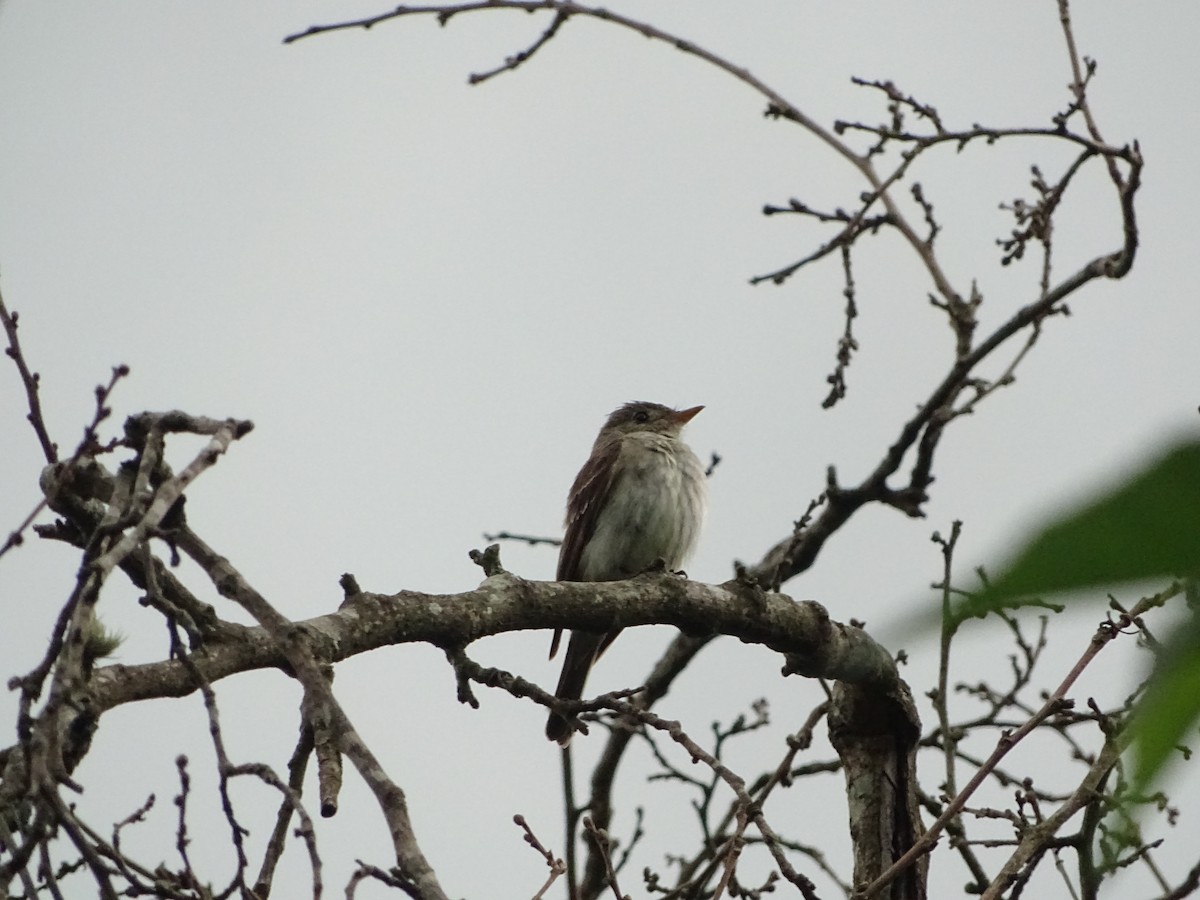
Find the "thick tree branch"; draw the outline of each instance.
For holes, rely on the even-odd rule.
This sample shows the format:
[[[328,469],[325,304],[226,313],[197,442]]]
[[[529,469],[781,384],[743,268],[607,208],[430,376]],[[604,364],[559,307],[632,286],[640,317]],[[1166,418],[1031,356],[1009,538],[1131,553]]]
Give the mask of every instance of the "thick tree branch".
[[[710,585],[655,573],[626,581],[594,584],[529,581],[506,573],[486,579],[477,589],[453,596],[406,591],[391,595],[361,592],[334,613],[290,624],[291,633],[302,636],[317,659],[330,664],[382,646],[419,642],[445,647],[461,646],[487,636],[512,631],[563,627],[598,631],[651,624],[669,624],[695,635],[727,634],[787,654],[791,671],[867,685],[894,686],[898,677],[890,654],[860,629],[833,621],[819,604],[770,593],[748,602],[741,584]],[[180,662],[168,660],[140,665],[112,665],[97,669],[90,686],[98,712],[141,699],[188,695],[196,689],[195,681]],[[190,658],[210,684],[239,672],[289,665],[264,628],[247,628],[240,636],[206,644]]]
[[[830,738],[842,762],[846,783],[851,833],[854,837],[854,885],[869,884],[890,868],[924,833],[916,790],[916,751],[921,729],[916,709],[907,687],[902,682],[889,692],[865,690],[858,686],[841,683],[834,684],[829,716]],[[917,865],[902,872],[889,886],[891,900],[924,900],[927,862],[923,857]]]

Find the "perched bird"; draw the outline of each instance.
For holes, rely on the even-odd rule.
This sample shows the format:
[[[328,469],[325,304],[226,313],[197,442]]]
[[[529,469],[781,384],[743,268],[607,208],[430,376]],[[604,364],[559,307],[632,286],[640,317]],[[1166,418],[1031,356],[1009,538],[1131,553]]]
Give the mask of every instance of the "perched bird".
[[[706,480],[703,465],[679,436],[685,424],[704,408],[699,406],[677,411],[657,403],[629,402],[612,413],[600,431],[589,456],[570,489],[565,520],[566,534],[560,550],[556,580],[582,582],[620,580],[639,574],[661,558],[670,570],[679,570],[695,548],[706,508]],[[556,692],[559,699],[580,700],[590,667],[620,631],[601,633],[574,630],[571,634]],[[565,747],[574,732],[568,720],[552,712],[546,727],[547,737]],[[549,655],[553,658],[561,640],[561,630],[555,631]]]

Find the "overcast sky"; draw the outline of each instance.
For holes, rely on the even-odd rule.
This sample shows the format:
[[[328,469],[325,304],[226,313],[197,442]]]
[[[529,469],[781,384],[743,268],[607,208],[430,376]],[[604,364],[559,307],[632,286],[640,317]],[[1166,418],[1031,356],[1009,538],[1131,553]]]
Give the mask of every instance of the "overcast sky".
[[[795,126],[765,119],[760,96],[697,60],[600,22],[574,21],[526,67],[474,88],[465,79],[529,45],[549,20],[513,13],[401,21],[284,44],[282,38],[309,25],[384,10],[384,3],[56,3],[0,1],[0,291],[21,316],[21,334],[56,440],[72,447],[113,364],[133,369],[114,396],[115,421],[146,408],[252,419],[257,428],[189,491],[189,521],[283,613],[299,620],[335,609],[346,570],[368,590],[465,591],[482,577],[466,554],[496,530],[558,535],[567,488],[606,413],[629,399],[707,407],[686,432],[700,456],[719,451],[710,519],[690,576],[718,582],[786,536],[835,463],[846,484],[868,473],[952,360],[952,333],[925,299],[930,287],[893,236],[867,240],[855,260],[860,314],[848,398],[831,412],[820,409],[841,328],[841,270],[835,257],[778,287],[748,281],[804,255],[830,234],[794,217],[762,217],[760,207],[796,197],[824,207],[850,206],[863,188],[848,165]],[[1200,311],[1194,229],[1197,8],[1180,4],[1138,17],[1116,0],[1091,0],[1075,10],[1080,48],[1101,63],[1090,96],[1109,142],[1140,140],[1148,163],[1139,204],[1143,248],[1127,280],[1091,286],[1071,302],[1072,317],[1052,319],[1017,380],[944,438],[925,521],[878,508],[861,511],[788,591],[884,634],[931,597],[941,560],[928,535],[964,519],[958,579],[969,587],[974,566],[998,561],[1038,522],[1197,427]],[[705,2],[618,5],[748,67],[817,120],[885,118],[878,95],[850,85],[851,75],[891,79],[957,124],[1044,125],[1067,104],[1068,69],[1054,3]],[[557,751],[544,740],[540,710],[494,693],[474,712],[455,703],[453,676],[435,649],[402,646],[340,666],[336,691],[409,798],[419,838],[452,896],[530,896],[543,866],[509,822],[521,811],[547,843],[559,844]],[[1011,225],[998,203],[1027,195],[1031,162],[1057,175],[1066,155],[1016,143],[942,154],[918,173],[943,218],[947,270],[964,290],[977,278],[985,330],[1034,298],[1035,265],[1000,269],[995,242]],[[150,792],[171,796],[175,753],[192,752],[198,776],[211,767],[197,698],[110,713],[81,775],[99,826],[127,814]],[[665,710],[705,730],[762,695],[773,697],[776,747],[818,698],[815,687],[777,678],[778,658],[727,641],[711,649]],[[37,661],[78,564],[68,548],[32,543],[0,562],[5,678]],[[297,691],[282,675],[261,672],[219,685],[232,755],[283,767],[295,736]],[[0,528],[12,528],[37,501],[40,459],[15,371],[0,369]],[[322,824],[330,892],[340,892],[354,856],[386,866],[389,848],[371,801],[351,775],[338,819]],[[1060,275],[1120,244],[1113,199],[1097,168],[1059,225]],[[104,619],[127,634],[122,663],[162,658],[163,630],[115,578],[100,604]],[[596,690],[635,684],[670,634],[661,627],[625,634],[594,675]],[[502,637],[473,648],[476,658],[552,684],[543,632]],[[955,675],[970,679],[1008,663],[1002,634],[980,625]],[[1045,679],[1054,684],[1086,644],[1094,611],[1064,622]],[[1080,689],[1115,703],[1137,682],[1134,663],[1099,668]],[[553,577],[554,550],[504,545],[506,567],[528,578]],[[914,690],[926,690],[935,645],[910,646]],[[799,814],[797,837],[816,844],[833,829]],[[138,782],[97,779],[136,758]],[[625,788],[654,803],[655,792],[631,773]],[[622,886],[638,897],[640,864]],[[172,458],[184,462],[196,447],[181,441]],[[583,760],[601,742],[577,741]]]

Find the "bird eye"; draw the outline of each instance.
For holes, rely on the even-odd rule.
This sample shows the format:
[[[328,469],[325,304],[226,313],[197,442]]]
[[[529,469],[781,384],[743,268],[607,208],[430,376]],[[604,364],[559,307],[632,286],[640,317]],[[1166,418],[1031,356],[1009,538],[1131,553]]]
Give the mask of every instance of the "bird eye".
[[[644,410],[639,410],[634,413],[633,421],[640,424],[645,423],[649,420],[649,413]]]

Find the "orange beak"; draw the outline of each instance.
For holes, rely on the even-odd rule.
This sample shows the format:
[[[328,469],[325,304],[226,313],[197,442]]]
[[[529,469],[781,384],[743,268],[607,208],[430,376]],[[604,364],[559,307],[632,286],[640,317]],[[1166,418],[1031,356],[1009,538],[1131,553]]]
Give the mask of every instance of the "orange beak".
[[[674,417],[681,425],[687,423],[706,407],[701,405],[680,411],[674,412]]]

